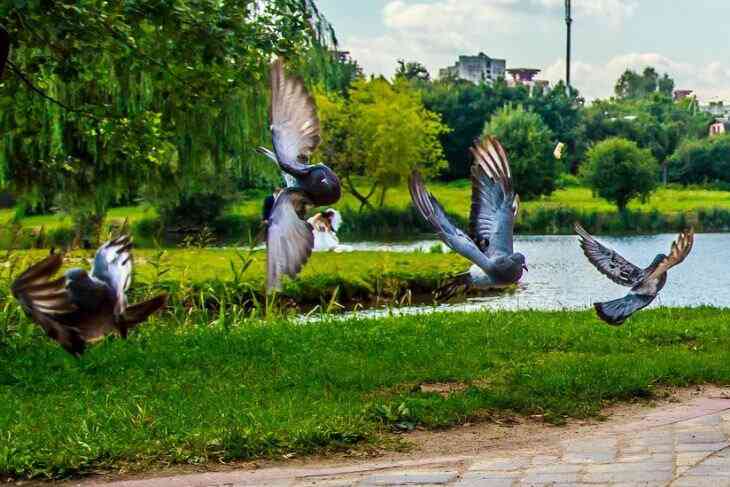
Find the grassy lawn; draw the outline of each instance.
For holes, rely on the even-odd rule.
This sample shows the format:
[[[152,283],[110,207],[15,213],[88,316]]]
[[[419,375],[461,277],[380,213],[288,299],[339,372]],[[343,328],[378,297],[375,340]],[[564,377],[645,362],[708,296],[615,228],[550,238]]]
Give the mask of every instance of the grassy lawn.
[[[334,296],[336,301],[344,305],[364,304],[401,298],[406,292],[430,294],[448,275],[468,269],[469,262],[455,254],[373,252],[327,253],[315,252],[297,279],[285,282],[283,296],[304,307],[323,304]],[[159,251],[148,249],[135,249],[135,276],[134,289],[143,292],[151,286],[163,288],[172,294],[174,303],[182,303],[194,299],[217,300],[221,294],[240,304],[251,297],[251,293],[261,300],[264,288],[266,255],[264,250],[238,252],[232,249],[206,248],[202,249],[166,249],[160,258]],[[13,274],[17,274],[31,263],[47,255],[47,250],[17,251],[12,254]],[[87,260],[93,256],[93,251],[76,251],[67,254],[66,267],[89,267]],[[0,268],[0,274],[9,279],[7,275]],[[242,273],[245,262],[251,262]]]
[[[730,381],[730,311],[710,309],[657,309],[640,314],[622,329],[599,324],[591,312],[515,312],[429,315],[370,320],[325,321],[304,325],[286,321],[242,321],[222,326],[203,321],[182,326],[173,314],[162,317],[136,332],[128,342],[111,338],[92,348],[80,361],[73,360],[54,344],[40,337],[0,347],[0,476],[60,478],[105,469],[148,469],[172,463],[201,463],[272,456],[288,453],[305,454],[378,442],[390,428],[442,427],[475,420],[493,410],[509,410],[524,414],[540,413],[557,424],[565,418],[595,415],[605,402],[650,396],[654,386]],[[420,384],[454,382],[462,385],[446,396],[421,391]]]
[[[634,201],[629,204],[629,210],[648,212],[656,210],[662,213],[673,213],[694,211],[704,209],[723,209],[730,210],[730,192],[716,190],[668,187],[657,190],[646,202]],[[589,188],[573,187],[554,192],[551,196],[532,201],[523,202],[523,210],[532,211],[542,208],[549,209],[572,209],[591,212],[616,213],[615,207],[604,199],[593,196]],[[427,185],[449,212],[465,216],[469,213],[471,198],[471,187],[469,181],[463,180],[450,183],[431,182]],[[251,191],[247,193],[245,198],[233,205],[229,210],[231,214],[257,219],[260,214],[264,192]],[[133,223],[144,218],[153,218],[157,215],[153,210],[140,207],[124,207],[110,210],[108,219],[120,221],[127,217]],[[43,215],[24,218],[22,224],[28,227],[37,227],[44,226],[48,229],[70,225],[69,219],[59,215]],[[410,205],[410,198],[407,187],[390,189],[386,201],[387,206],[397,209],[403,209]],[[348,207],[355,209],[359,208],[359,204],[353,196],[346,193],[341,201],[336,207],[341,209]],[[0,210],[0,222],[6,223],[12,218],[13,210]]]

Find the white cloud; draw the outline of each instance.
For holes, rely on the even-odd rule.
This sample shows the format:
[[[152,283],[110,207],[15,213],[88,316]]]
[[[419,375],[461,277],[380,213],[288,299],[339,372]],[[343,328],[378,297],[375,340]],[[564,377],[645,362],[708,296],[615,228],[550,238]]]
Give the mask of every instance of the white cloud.
[[[615,82],[626,69],[641,71],[648,66],[653,66],[660,74],[667,73],[675,80],[677,89],[692,89],[702,101],[717,99],[730,99],[730,68],[718,62],[702,65],[675,60],[657,53],[629,53],[614,57],[604,64],[588,63],[578,60],[572,64],[572,82],[587,99],[606,98],[612,95]],[[565,61],[561,59],[546,67],[541,76],[554,82],[565,78]]]
[[[373,37],[344,37],[343,48],[348,49],[368,73],[393,75],[398,58],[420,61],[435,75],[438,69],[452,64],[459,54],[473,54],[483,51],[495,56],[507,55],[498,48],[512,42],[524,43],[522,36],[553,40],[557,36],[563,35],[562,14],[565,0],[390,0],[381,11],[384,34]],[[653,66],[661,73],[667,72],[676,80],[677,88],[693,89],[702,100],[722,98],[730,100],[730,66],[717,62],[703,65],[678,60],[656,53],[639,52],[618,55],[603,63],[578,59],[573,64],[572,80],[587,99],[611,97],[614,83],[625,69],[643,70],[645,66]],[[639,4],[637,0],[576,0],[573,4],[576,18],[581,19],[582,25],[589,21],[606,29],[617,29],[628,19],[635,15]],[[554,82],[564,78],[565,65],[563,60],[558,60],[544,68],[541,77]],[[530,62],[510,55],[507,61],[510,66]],[[620,31],[616,30],[616,35],[624,35]]]
[[[428,2],[421,0],[390,0],[381,11],[385,34],[372,38],[344,37],[343,47],[351,52],[368,73],[392,75],[398,58],[422,61],[434,75],[439,68],[452,64],[459,54],[480,52],[487,46],[494,46],[496,38],[506,38],[508,34],[545,30],[547,25],[555,29],[563,29],[560,20],[564,6],[564,0],[439,0]],[[620,25],[626,17],[633,15],[636,5],[636,0],[582,0],[575,2],[576,15],[598,18],[613,26]],[[491,55],[500,56],[499,52],[490,52]]]

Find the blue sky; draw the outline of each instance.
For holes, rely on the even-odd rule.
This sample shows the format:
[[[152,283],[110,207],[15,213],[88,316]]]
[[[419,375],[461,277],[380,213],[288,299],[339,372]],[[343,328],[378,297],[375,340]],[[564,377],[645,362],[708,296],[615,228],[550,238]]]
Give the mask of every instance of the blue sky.
[[[564,77],[565,26],[562,0],[318,0],[320,9],[335,27],[342,48],[350,51],[368,73],[393,74],[398,57],[423,62],[435,76],[439,68],[452,63],[459,54],[475,54],[481,50],[491,56],[507,59],[508,67],[536,67],[544,70],[542,76],[554,82]],[[702,100],[722,99],[730,100],[730,39],[728,32],[730,0],[573,0],[574,19],[574,84],[589,98],[610,96],[614,80],[628,67],[640,69],[650,64],[676,78],[678,88],[694,89]]]

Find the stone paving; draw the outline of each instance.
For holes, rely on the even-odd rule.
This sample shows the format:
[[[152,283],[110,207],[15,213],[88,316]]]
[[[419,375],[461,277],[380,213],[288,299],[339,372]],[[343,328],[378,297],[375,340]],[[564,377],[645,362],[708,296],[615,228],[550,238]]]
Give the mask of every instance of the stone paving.
[[[536,446],[529,452],[513,452],[508,455],[489,451],[478,456],[434,458],[392,463],[372,463],[321,469],[281,468],[202,474],[104,484],[110,487],[162,487],[170,485],[188,487],[228,487],[251,486],[274,487],[419,486],[500,487],[533,486],[668,486],[679,487],[730,486],[730,398],[702,398],[687,404],[660,408],[633,423],[611,427],[592,437],[578,437],[558,443]],[[86,482],[80,485],[103,485],[97,482]]]

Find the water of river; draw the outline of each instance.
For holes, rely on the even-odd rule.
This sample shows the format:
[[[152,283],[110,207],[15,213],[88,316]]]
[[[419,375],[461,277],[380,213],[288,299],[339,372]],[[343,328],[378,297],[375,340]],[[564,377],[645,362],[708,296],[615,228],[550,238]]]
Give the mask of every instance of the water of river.
[[[582,254],[575,236],[526,236],[515,239],[515,250],[526,254],[529,270],[515,291],[470,299],[464,303],[439,306],[438,310],[476,310],[484,308],[505,309],[578,309],[590,307],[593,302],[613,299],[625,295],[628,289],[612,283],[595,269]],[[693,251],[684,263],[670,271],[667,285],[652,306],[690,306],[709,305],[730,308],[730,234],[696,234]],[[671,243],[677,235],[664,234],[652,236],[613,237],[598,238],[601,242],[613,248],[632,262],[642,267],[646,267],[657,253],[668,253]],[[350,244],[353,250],[374,250],[404,252],[426,251],[440,242],[429,240],[405,244],[361,243]],[[420,312],[433,310],[433,307],[411,307],[397,312]],[[367,313],[379,314],[385,311],[372,310]],[[470,264],[464,259],[464,270]]]

